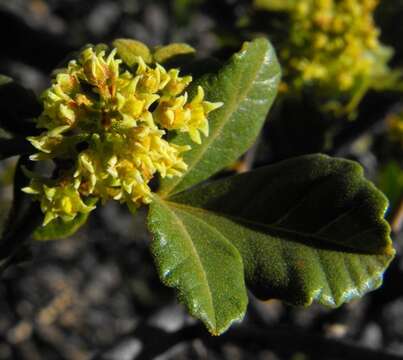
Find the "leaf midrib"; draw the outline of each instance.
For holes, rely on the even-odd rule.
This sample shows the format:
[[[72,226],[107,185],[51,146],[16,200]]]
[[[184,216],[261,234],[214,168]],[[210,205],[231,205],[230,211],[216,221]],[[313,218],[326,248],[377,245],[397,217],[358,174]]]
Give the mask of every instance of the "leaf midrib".
[[[384,253],[373,252],[367,251],[361,251],[359,249],[335,242],[325,238],[312,234],[301,232],[280,227],[269,224],[261,223],[238,217],[221,212],[208,210],[201,208],[170,201],[168,200],[163,200],[167,203],[174,207],[182,208],[186,210],[196,212],[203,213],[211,215],[211,214],[233,220],[238,223],[246,223],[252,225],[258,226],[270,230],[275,231],[279,231],[288,234],[301,236],[313,239],[315,241],[320,241],[337,246],[343,251],[344,250],[350,252],[358,253],[364,255],[377,255],[381,256],[388,255],[387,249],[386,247]],[[374,227],[364,231],[367,232],[376,228]],[[361,234],[357,234],[353,237],[360,235]]]
[[[201,149],[189,164],[186,174],[182,177],[178,177],[177,180],[171,183],[172,185],[160,193],[160,197],[164,198],[169,195],[176,194],[170,192],[177,187],[184,180],[196,165],[208,149],[210,144],[220,135],[228,120],[231,116],[236,111],[234,108],[235,104],[243,102],[257,78],[257,76],[261,69],[262,64],[263,64],[267,54],[267,48],[263,53],[263,58],[260,62],[260,66],[256,66],[256,70],[253,74],[252,80],[245,89],[245,90],[242,94],[242,89],[239,93],[239,97],[234,97],[231,103],[231,112],[229,109],[223,116],[223,120],[217,128],[217,131],[212,135],[207,137],[204,141],[205,147],[201,146],[200,149]],[[241,76],[241,71],[237,71],[237,75],[236,83],[240,82]]]
[[[216,327],[217,321],[216,314],[214,310],[214,303],[212,294],[209,283],[207,274],[203,266],[203,264],[196,248],[192,240],[192,238],[187,229],[185,225],[176,212],[171,209],[167,204],[167,202],[163,200],[159,200],[158,197],[155,197],[160,205],[164,207],[168,211],[172,214],[176,222],[181,229],[185,236],[188,238],[191,245],[192,252],[193,252],[200,266],[201,272],[206,284],[206,287],[208,295],[211,310],[212,310],[214,318],[214,327]]]

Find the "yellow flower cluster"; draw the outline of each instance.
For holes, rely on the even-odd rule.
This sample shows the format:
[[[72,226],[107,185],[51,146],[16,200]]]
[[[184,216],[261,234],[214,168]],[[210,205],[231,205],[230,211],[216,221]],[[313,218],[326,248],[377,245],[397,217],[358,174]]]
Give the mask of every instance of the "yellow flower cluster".
[[[382,45],[379,40],[379,30],[374,23],[373,14],[379,0],[296,0],[287,8],[290,18],[289,34],[280,46],[279,54],[284,66],[285,82],[285,89],[299,91],[307,86],[317,90],[321,96],[338,98],[343,97],[347,99],[356,93],[368,88],[378,78],[386,74],[389,70],[387,64],[392,54],[391,49]]]
[[[40,201],[42,210],[45,214],[44,225],[59,217],[66,221],[73,220],[78,213],[86,214],[94,209],[94,199],[100,199],[104,202],[112,198],[126,204],[133,210],[142,204],[151,203],[152,195],[149,183],[157,173],[162,177],[181,176],[187,168],[182,156],[191,146],[178,146],[166,140],[166,136],[169,131],[187,132],[195,144],[202,142],[201,133],[208,137],[209,128],[207,115],[223,104],[205,101],[203,88],[198,87],[196,96],[190,101],[185,90],[192,80],[191,76],[180,77],[178,68],[168,70],[158,64],[148,66],[140,56],[132,67],[124,66],[116,54],[116,50],[109,51],[103,47],[87,47],[77,59],[70,62],[67,68],[57,72],[52,85],[42,96],[44,111],[37,121],[38,127],[46,130],[41,135],[27,138],[39,152],[31,157],[32,160],[53,160],[57,165],[53,179],[40,178],[34,174],[28,174],[31,178],[30,186],[22,189]]]

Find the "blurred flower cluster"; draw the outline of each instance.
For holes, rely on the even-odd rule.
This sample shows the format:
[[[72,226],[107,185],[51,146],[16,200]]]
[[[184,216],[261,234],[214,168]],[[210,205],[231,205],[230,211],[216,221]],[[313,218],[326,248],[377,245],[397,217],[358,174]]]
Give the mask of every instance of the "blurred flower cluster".
[[[178,69],[166,69],[158,64],[146,64],[142,57],[137,56],[134,66],[126,66],[116,54],[116,49],[111,51],[104,45],[84,49],[77,60],[70,61],[67,68],[57,72],[52,85],[42,96],[44,111],[37,121],[38,128],[46,129],[41,135],[27,138],[38,151],[30,160],[53,160],[57,165],[57,170],[52,179],[44,178],[26,170],[27,175],[31,177],[30,185],[22,190],[40,201],[42,210],[45,214],[44,225],[59,217],[66,221],[74,219],[78,213],[86,214],[94,209],[96,200],[100,199],[104,202],[111,199],[126,203],[132,211],[142,204],[147,204],[153,199],[149,182],[157,173],[162,177],[181,176],[187,168],[182,156],[191,147],[175,145],[166,139],[166,134],[171,130],[188,133],[193,142],[201,143],[201,134],[208,136],[209,129],[207,115],[222,104],[204,101],[204,91],[200,86],[191,102],[185,90],[192,81],[192,76],[180,77]]]
[[[266,9],[286,12],[289,19],[289,28],[286,36],[282,36],[276,45],[283,65],[284,75],[283,91],[292,94],[308,88],[315,92],[315,97],[322,99],[333,99],[333,103],[327,103],[328,109],[337,108],[344,104],[354,108],[366,91],[373,86],[379,86],[378,82],[390,72],[387,64],[392,55],[392,49],[383,45],[379,40],[380,30],[376,27],[373,17],[374,12],[379,0],[294,0],[281,2],[275,1],[258,0],[255,4]],[[276,34],[268,34],[273,36],[276,41]]]
[[[394,142],[400,143],[400,144],[403,150],[403,112],[398,112],[400,113],[393,113],[389,115],[386,119],[390,136],[391,140]]]

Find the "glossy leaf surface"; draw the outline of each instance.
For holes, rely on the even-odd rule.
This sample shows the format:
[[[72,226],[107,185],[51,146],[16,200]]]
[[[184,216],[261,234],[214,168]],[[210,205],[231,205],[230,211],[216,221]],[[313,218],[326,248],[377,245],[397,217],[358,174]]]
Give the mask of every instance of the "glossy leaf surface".
[[[308,305],[314,300],[329,306],[337,306],[378,287],[382,281],[382,274],[395,254],[391,243],[389,224],[383,219],[388,201],[376,187],[364,178],[362,168],[356,163],[323,155],[311,155],[292,159],[248,173],[198,186],[168,199],[169,206],[179,212],[193,218],[194,224],[189,223],[189,227],[196,226],[214,229],[238,248],[242,256],[245,269],[246,283],[256,296],[263,299],[275,297],[296,305]],[[167,234],[165,241],[169,244],[170,238]]]
[[[241,51],[235,54],[225,66],[216,74],[208,75],[193,83],[190,93],[192,98],[198,85],[204,87],[206,100],[214,102],[224,102],[223,106],[209,115],[210,132],[209,136],[203,139],[202,144],[198,145],[191,143],[192,149],[184,154],[184,159],[188,166],[188,171],[184,176],[161,180],[160,193],[162,197],[179,192],[206,179],[223,168],[237,160],[254,142],[265,120],[268,111],[276,95],[280,76],[280,68],[273,47],[266,39],[258,39],[249,43],[245,43]],[[177,144],[190,144],[188,135],[181,133],[171,140]]]

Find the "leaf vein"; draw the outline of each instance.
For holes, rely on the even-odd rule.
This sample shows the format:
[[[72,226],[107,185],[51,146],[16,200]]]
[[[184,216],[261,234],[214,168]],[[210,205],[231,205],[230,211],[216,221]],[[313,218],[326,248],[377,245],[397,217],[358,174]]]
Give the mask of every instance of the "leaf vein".
[[[186,238],[188,239],[191,246],[190,247],[197,260],[202,276],[204,279],[206,284],[205,288],[207,292],[210,305],[214,315],[215,324],[217,320],[216,315],[214,309],[213,299],[211,290],[209,285],[208,278],[207,274],[203,266],[203,263],[192,240],[192,238],[187,229],[185,225],[178,215],[168,206],[162,201],[158,201],[159,204],[166,208],[166,210],[172,213],[177,224]]]
[[[161,194],[161,196],[165,196],[169,194],[176,186],[182,182],[186,175],[190,173],[203,156],[208,149],[210,144],[219,137],[228,121],[232,115],[235,111],[234,108],[236,103],[242,103],[243,100],[248,99],[247,95],[254,84],[259,75],[261,71],[261,67],[266,57],[266,53],[263,53],[263,58],[260,62],[260,66],[256,66],[256,70],[251,79],[252,79],[246,87],[241,87],[244,91],[239,91],[238,96],[232,97],[231,106],[232,107],[228,106],[228,111],[223,115],[222,120],[218,125],[216,132],[212,134],[206,138],[203,144],[204,146],[199,147],[200,150],[197,154],[188,164],[188,168],[186,173],[184,177],[178,177],[176,181],[172,181],[171,186],[166,189]],[[236,83],[240,83],[244,69],[242,71],[238,71],[237,75]],[[234,81],[229,83],[231,84],[236,82]]]
[[[179,203],[168,201],[170,200],[164,200],[169,203],[174,207],[181,207],[189,210],[187,211],[201,212],[207,214],[212,214],[233,220],[240,223],[244,223],[268,229],[274,231],[281,231],[288,234],[293,235],[298,235],[306,237],[311,239],[315,241],[321,241],[325,243],[330,243],[339,247],[347,251],[357,251],[357,249],[353,247],[348,246],[348,244],[336,242],[329,239],[318,236],[314,234],[306,233],[285,228],[277,227],[272,224],[268,224],[257,222],[227,214],[216,211],[209,211],[202,208],[195,207]],[[379,255],[379,253],[372,253],[367,250],[366,254]]]

